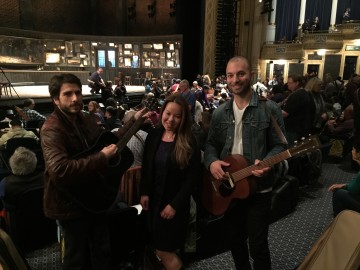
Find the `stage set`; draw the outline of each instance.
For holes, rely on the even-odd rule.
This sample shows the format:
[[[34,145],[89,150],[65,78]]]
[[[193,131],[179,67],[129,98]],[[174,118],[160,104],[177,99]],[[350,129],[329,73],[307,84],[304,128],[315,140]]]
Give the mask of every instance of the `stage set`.
[[[5,86],[1,83],[0,107],[10,107],[15,105],[18,106],[23,104],[24,99],[33,98],[36,102],[36,104],[41,103],[51,103],[48,89],[48,85],[39,85],[28,83],[25,85],[16,85],[9,86],[9,82]],[[140,85],[127,85],[126,90],[130,100],[134,97],[137,99],[145,94],[145,87]],[[101,95],[94,95],[89,92],[91,88],[87,85],[83,85],[82,89],[84,100],[89,100],[94,99],[96,100],[101,98]]]

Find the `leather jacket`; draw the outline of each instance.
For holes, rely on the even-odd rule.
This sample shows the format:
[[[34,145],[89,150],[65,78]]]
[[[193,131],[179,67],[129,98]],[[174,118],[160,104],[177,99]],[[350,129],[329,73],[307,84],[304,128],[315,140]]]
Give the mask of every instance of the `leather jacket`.
[[[64,113],[57,108],[47,119],[42,127],[40,135],[45,164],[44,201],[44,212],[47,217],[61,220],[78,218],[90,214],[73,201],[66,192],[67,189],[76,190],[89,194],[89,198],[91,201],[91,192],[96,192],[96,185],[98,185],[97,172],[102,172],[106,170],[107,166],[107,159],[103,153],[97,152],[81,158],[72,158],[76,155],[86,150],[95,144],[96,140],[103,131],[90,116],[80,112],[75,123],[71,122]],[[134,122],[129,120],[129,124],[125,130]]]
[[[244,112],[242,120],[243,129],[242,133],[243,145],[243,155],[249,165],[254,164],[255,159],[262,160],[286,150],[287,145],[282,143],[271,122],[270,112],[272,113],[283,133],[285,134],[284,124],[280,109],[277,104],[270,100],[265,101],[261,101],[254,91],[249,104]],[[211,163],[217,160],[222,159],[227,156],[231,155],[232,147],[234,139],[235,125],[235,119],[233,109],[233,104],[234,100],[233,98],[217,108],[213,113],[207,142],[205,146],[204,161],[205,166],[209,169]],[[261,184],[258,180],[258,191],[271,187],[271,181],[263,181],[262,178]]]

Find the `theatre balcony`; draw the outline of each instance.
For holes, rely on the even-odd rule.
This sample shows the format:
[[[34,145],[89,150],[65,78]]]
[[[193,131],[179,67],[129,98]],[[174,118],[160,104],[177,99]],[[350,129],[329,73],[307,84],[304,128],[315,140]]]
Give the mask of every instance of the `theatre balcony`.
[[[302,44],[293,42],[292,43],[288,42],[280,42],[282,41],[278,42],[265,43],[262,48],[261,54],[261,58],[264,59],[283,59],[287,60],[294,59],[302,59],[304,54]]]

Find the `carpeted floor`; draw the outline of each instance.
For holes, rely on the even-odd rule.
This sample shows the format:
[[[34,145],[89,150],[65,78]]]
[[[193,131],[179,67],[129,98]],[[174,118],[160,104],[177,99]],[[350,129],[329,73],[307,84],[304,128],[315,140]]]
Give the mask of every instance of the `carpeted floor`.
[[[347,182],[353,178],[356,172],[352,170],[349,161],[351,157],[347,157],[346,162],[336,163],[325,162],[323,165],[322,174],[319,180],[321,185],[300,187],[299,201],[296,210],[287,216],[277,221],[270,226],[270,248],[272,259],[272,269],[277,270],[287,270],[294,269],[304,258],[313,244],[332,220],[332,194],[326,190],[333,183],[342,183]],[[58,244],[46,249],[39,250],[27,255],[27,259],[33,270],[56,270],[61,269],[60,264],[60,254]],[[226,270],[235,269],[231,256],[228,251],[210,258],[193,262],[189,265],[188,269],[219,269]]]

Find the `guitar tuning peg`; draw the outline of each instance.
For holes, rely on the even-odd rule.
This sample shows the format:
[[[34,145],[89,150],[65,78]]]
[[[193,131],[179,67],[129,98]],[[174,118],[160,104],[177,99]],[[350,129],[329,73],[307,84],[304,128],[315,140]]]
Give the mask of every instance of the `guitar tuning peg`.
[[[304,141],[305,139],[305,137],[302,137],[301,140]]]
[[[295,146],[298,142],[296,139],[294,142]]]

